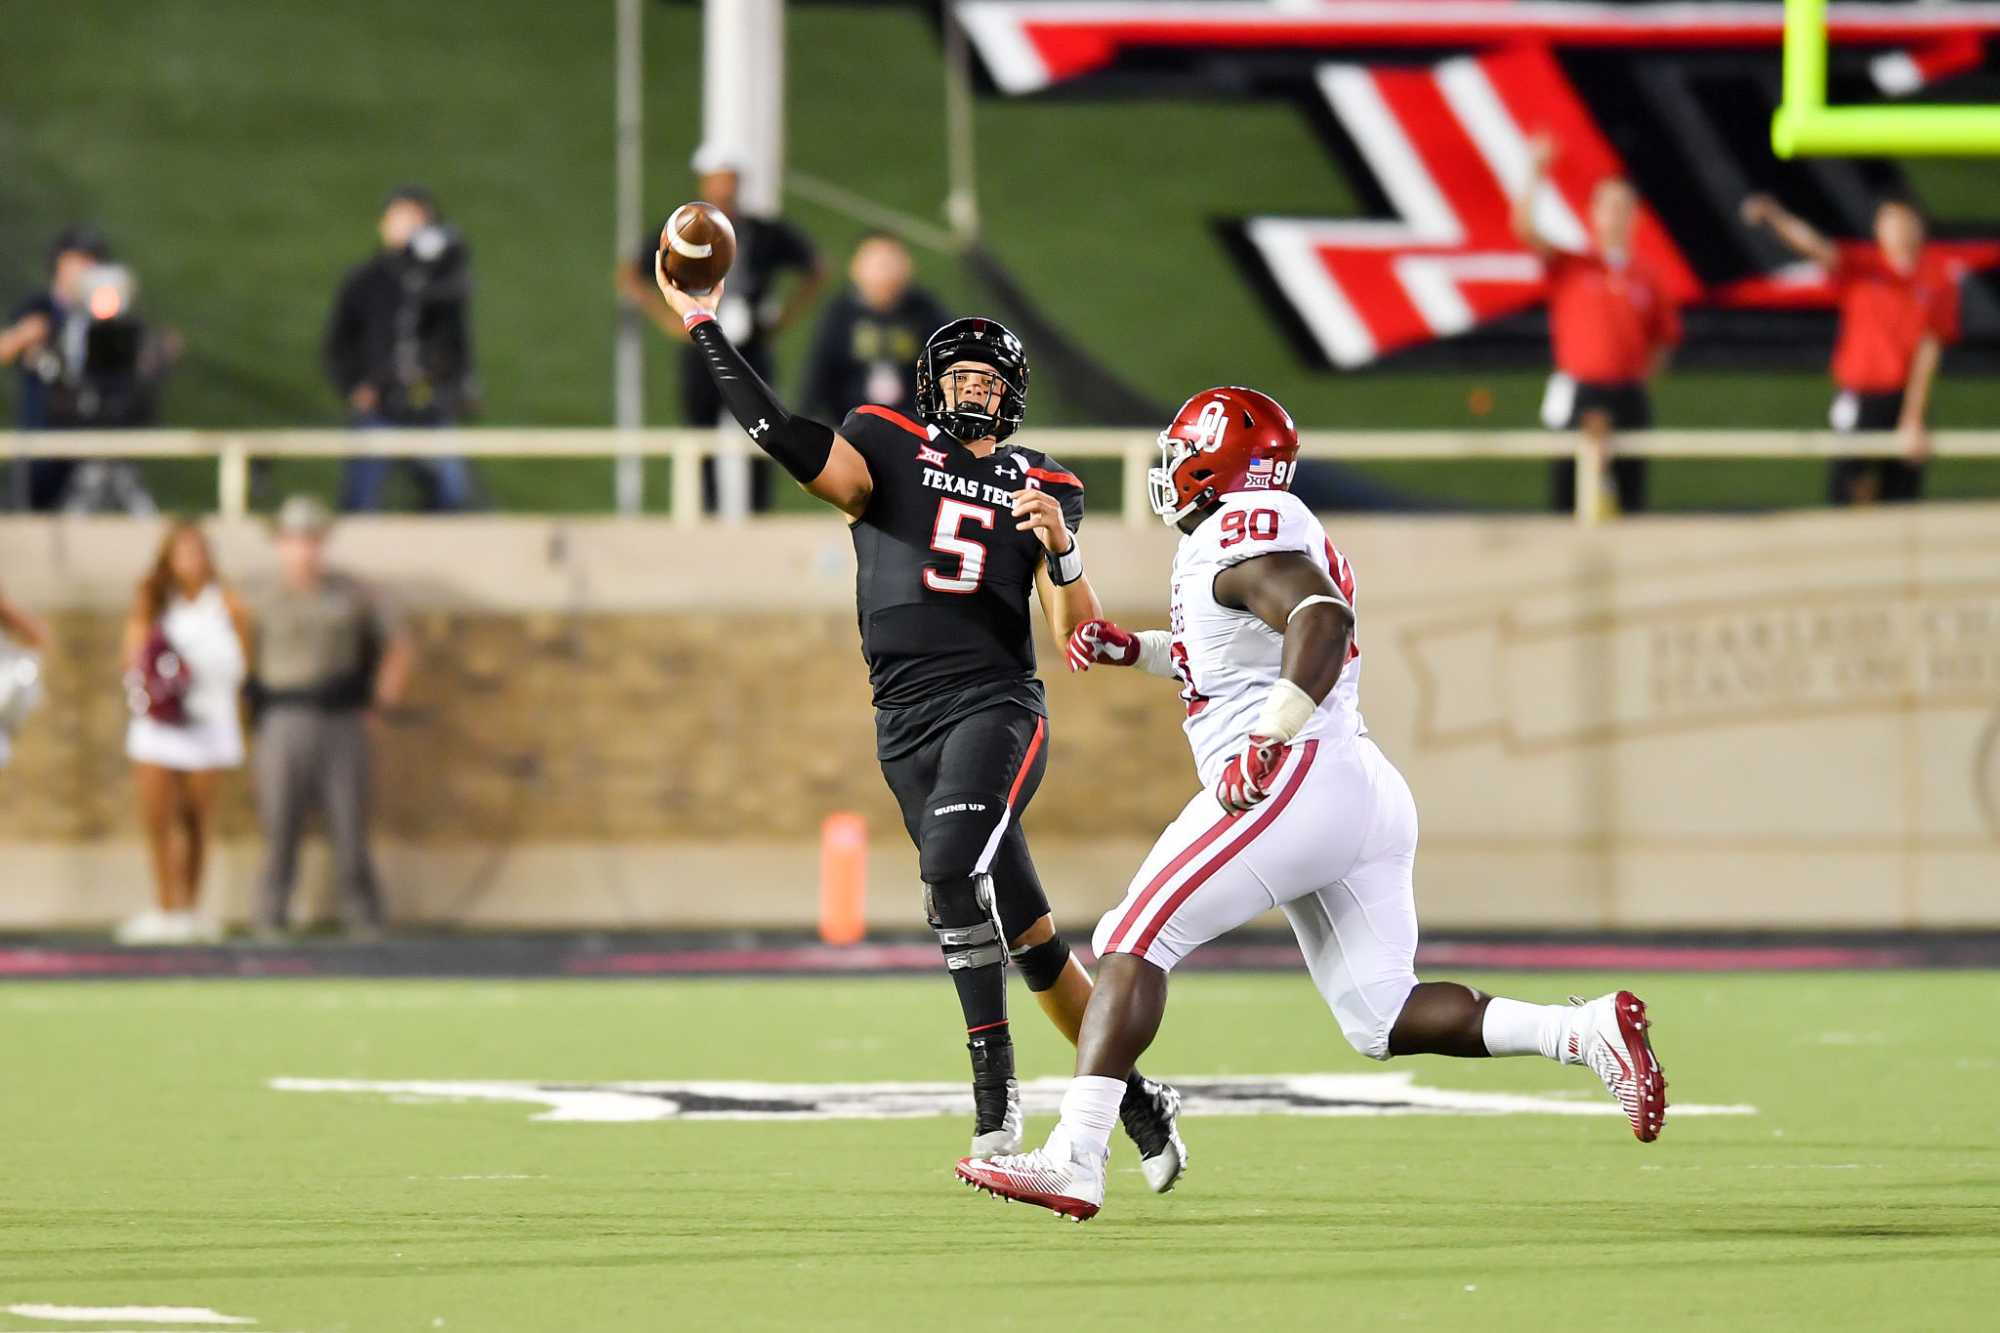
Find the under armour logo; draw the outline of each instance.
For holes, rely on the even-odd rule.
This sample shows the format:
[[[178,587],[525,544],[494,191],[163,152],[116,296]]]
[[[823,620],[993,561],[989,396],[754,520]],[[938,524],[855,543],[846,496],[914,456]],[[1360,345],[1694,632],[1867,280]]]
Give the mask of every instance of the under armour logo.
[[[768,419],[760,418],[754,425],[747,428],[747,434],[754,440],[762,433],[770,429]]]

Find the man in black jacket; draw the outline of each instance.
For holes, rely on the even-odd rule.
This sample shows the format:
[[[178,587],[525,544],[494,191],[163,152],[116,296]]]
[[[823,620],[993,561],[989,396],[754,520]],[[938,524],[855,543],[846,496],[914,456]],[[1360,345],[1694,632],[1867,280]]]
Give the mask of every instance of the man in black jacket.
[[[877,232],[861,239],[848,268],[851,286],[833,301],[821,319],[806,367],[801,398],[806,411],[826,420],[844,420],[852,410],[869,403],[908,413],[915,402],[918,353],[947,317],[932,294],[911,284],[912,260],[902,241],[891,235]]]
[[[381,251],[349,272],[340,289],[322,347],[327,376],[345,400],[353,428],[451,426],[473,406],[475,394],[469,321],[470,280],[466,246],[456,230],[440,223],[434,199],[420,187],[403,187],[391,194],[378,223]],[[470,470],[463,457],[407,459],[430,510],[459,510],[470,503]],[[352,512],[379,509],[381,489],[393,459],[365,457],[349,459],[342,480],[342,507]]]

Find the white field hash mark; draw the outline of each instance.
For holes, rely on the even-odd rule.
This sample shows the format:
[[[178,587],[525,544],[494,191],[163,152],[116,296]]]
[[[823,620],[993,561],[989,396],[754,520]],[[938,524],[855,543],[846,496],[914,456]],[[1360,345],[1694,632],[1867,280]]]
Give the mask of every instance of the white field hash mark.
[[[20,1317],[54,1321],[159,1323],[225,1325],[249,1325],[258,1322],[252,1318],[222,1314],[212,1309],[195,1307],[78,1307],[37,1304],[18,1304],[7,1307],[7,1312]]]
[[[631,1123],[670,1120],[813,1120],[892,1119],[971,1114],[973,1102],[966,1084],[942,1083],[781,1084],[746,1082],[628,1082],[606,1083],[317,1079],[280,1077],[269,1084],[278,1091],[378,1094],[404,1105],[478,1101],[523,1103],[547,1108],[530,1119],[547,1122]],[[1409,1071],[1384,1073],[1250,1076],[1172,1080],[1183,1096],[1182,1115],[1242,1115],[1369,1116],[1413,1114],[1623,1116],[1622,1108],[1608,1099],[1575,1100],[1556,1095],[1465,1091],[1418,1087]],[[1028,1081],[1021,1086],[1025,1114],[1057,1114],[1069,1079],[1054,1077]],[[1673,1105],[1669,1117],[1755,1114],[1749,1105]]]

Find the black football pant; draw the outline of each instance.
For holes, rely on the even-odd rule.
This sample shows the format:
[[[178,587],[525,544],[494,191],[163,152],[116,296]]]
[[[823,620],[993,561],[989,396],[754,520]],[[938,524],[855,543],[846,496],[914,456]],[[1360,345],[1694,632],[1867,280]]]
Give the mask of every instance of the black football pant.
[[[1050,909],[1018,820],[1043,778],[1047,762],[1047,720],[1019,704],[992,705],[960,720],[914,751],[882,763],[883,773],[900,806],[906,828],[919,851],[921,877],[928,886],[984,875],[990,876],[1004,941],[1010,943]]]
[[[1829,467],[1829,504],[1836,506],[1859,504],[1877,500],[1887,502],[1909,502],[1921,498],[1924,466],[1898,458],[1859,458],[1843,457],[1832,460]],[[1880,393],[1843,393],[1833,409],[1835,429],[1842,431],[1889,432],[1899,428],[1904,401],[1903,391]]]
[[[1605,412],[1614,434],[1652,429],[1653,419],[1649,395],[1643,384],[1604,385],[1577,383],[1567,430],[1580,430],[1586,414],[1594,410]],[[1648,459],[1641,457],[1615,454],[1609,461],[1610,478],[1622,514],[1642,513],[1647,507]],[[1576,464],[1573,457],[1554,459],[1551,465],[1551,509],[1561,514],[1575,511]]]

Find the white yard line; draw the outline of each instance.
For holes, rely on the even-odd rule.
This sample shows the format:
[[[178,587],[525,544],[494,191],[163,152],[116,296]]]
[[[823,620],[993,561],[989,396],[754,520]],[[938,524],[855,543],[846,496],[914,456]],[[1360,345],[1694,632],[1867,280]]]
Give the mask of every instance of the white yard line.
[[[99,1322],[122,1322],[225,1325],[249,1325],[258,1322],[254,1318],[227,1315],[205,1307],[81,1307],[40,1304],[18,1304],[7,1307],[7,1313],[21,1317],[54,1321]],[[119,1333],[114,1330],[98,1330],[97,1333]]]

